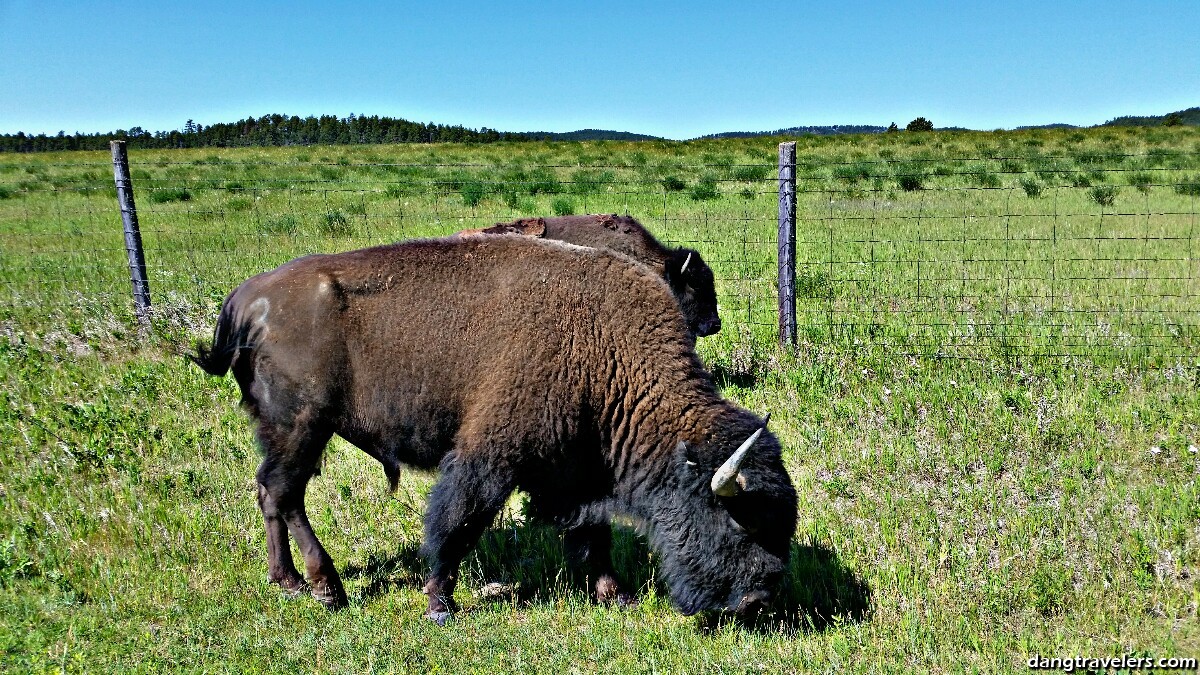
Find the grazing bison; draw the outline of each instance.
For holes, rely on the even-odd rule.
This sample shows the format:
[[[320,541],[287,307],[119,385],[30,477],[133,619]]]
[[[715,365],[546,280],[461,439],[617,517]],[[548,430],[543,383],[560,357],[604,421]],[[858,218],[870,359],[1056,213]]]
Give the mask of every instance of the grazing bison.
[[[348,602],[336,569],[308,522],[304,504],[305,489],[331,436],[336,433],[380,461],[394,488],[401,465],[441,470],[429,499],[422,550],[430,567],[427,616],[442,624],[449,616],[460,562],[515,488],[526,491],[536,512],[565,528],[571,548],[593,569],[597,599],[608,602],[620,594],[608,557],[613,516],[631,518],[647,534],[673,601],[684,612],[724,608],[748,615],[764,606],[782,579],[796,519],[796,494],[781,459],[780,445],[758,417],[723,400],[700,363],[668,287],[647,268],[613,252],[522,237],[479,237],[408,242],[339,254],[305,256],[243,282],[224,302],[209,349],[201,345],[193,360],[216,377],[232,371],[256,428],[264,458],[257,472],[258,497],[267,533],[269,579],[292,592],[305,587],[290,554],[289,531],[302,552],[312,593],[330,608]]]
[[[712,271],[697,251],[687,248],[667,248],[633,217],[606,214],[523,219],[497,224],[492,227],[461,231],[457,236],[495,235],[514,234],[562,241],[584,246],[614,250],[649,266],[664,278],[677,299],[690,331],[699,338],[719,332],[721,326]]]

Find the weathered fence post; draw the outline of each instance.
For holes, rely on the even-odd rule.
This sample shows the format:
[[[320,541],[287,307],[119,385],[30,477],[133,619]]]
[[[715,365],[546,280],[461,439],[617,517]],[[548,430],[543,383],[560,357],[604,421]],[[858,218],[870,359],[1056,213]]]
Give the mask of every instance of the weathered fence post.
[[[112,155],[115,184],[123,222],[125,243],[128,256],[136,315],[140,324],[148,322],[151,302],[141,238],[127,156],[125,141],[115,140],[110,143]]]
[[[779,143],[778,166],[779,187],[778,218],[778,302],[779,336],[780,345],[789,348],[795,348],[797,341],[797,328],[795,286],[796,248],[796,142]]]

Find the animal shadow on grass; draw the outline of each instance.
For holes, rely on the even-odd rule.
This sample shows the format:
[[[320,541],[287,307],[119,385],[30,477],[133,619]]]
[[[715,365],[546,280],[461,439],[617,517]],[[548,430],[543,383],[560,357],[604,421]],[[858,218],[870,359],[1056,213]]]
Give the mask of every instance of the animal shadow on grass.
[[[552,601],[565,595],[587,598],[587,571],[569,563],[560,530],[546,524],[509,521],[506,517],[483,534],[473,551],[463,562],[460,571],[463,587],[472,589],[478,597],[477,601],[464,604],[458,613],[467,614],[494,601],[513,601],[525,605]],[[363,600],[379,596],[394,588],[423,586],[427,571],[417,543],[405,543],[390,555],[371,553],[364,564],[348,564],[341,574],[346,579],[366,579],[360,595]],[[614,527],[612,563],[627,590],[640,593],[655,583],[648,548],[644,539],[624,528]]]
[[[833,550],[821,545],[799,544],[792,542],[789,570],[785,586],[772,610],[748,621],[738,620],[723,614],[706,614],[700,618],[700,630],[713,631],[728,623],[734,622],[756,631],[771,632],[819,633],[845,624],[862,622],[870,618],[872,591],[867,583],[842,564]]]
[[[721,363],[716,363],[711,366],[711,373],[718,387],[724,389],[732,385],[741,388],[752,388],[756,386],[758,381],[758,375],[754,372],[750,372],[736,368],[731,368]]]
[[[464,604],[459,614],[469,614],[497,601],[529,605],[553,601],[566,595],[581,599],[590,597],[587,571],[569,563],[559,529],[544,524],[504,520],[484,533],[472,554],[464,561],[460,573],[466,587],[475,590],[478,598]],[[738,620],[721,613],[705,613],[696,618],[700,631],[711,632],[730,622],[761,632],[821,632],[840,625],[864,621],[870,616],[871,592],[867,584],[842,564],[832,550],[820,545],[801,545],[793,542],[788,579],[774,610],[751,621]],[[367,579],[360,595],[364,601],[400,587],[421,588],[426,570],[417,543],[406,543],[390,555],[371,554],[363,565],[348,564],[342,575],[348,579]],[[615,571],[627,590],[641,597],[651,588],[658,597],[666,597],[667,589],[656,580],[654,558],[644,538],[629,529],[615,526],[613,530],[612,560]]]

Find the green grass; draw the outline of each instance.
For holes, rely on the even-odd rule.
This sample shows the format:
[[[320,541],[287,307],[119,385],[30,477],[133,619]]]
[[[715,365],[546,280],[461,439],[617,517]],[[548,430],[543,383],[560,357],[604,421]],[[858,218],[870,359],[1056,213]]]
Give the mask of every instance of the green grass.
[[[1194,321],[1194,195],[1168,187],[1195,183],[1197,134],[1186,128],[801,139],[797,289],[801,331],[794,355],[774,348],[774,141],[366,147],[134,153],[138,190],[187,188],[191,200],[139,201],[156,310],[151,331],[132,322],[125,253],[103,153],[0,157],[0,181],[11,193],[0,205],[0,380],[0,441],[0,663],[17,672],[232,670],[467,672],[1022,671],[1029,655],[1200,655],[1200,488],[1200,389]],[[424,622],[417,548],[431,475],[407,472],[394,494],[372,459],[336,440],[308,493],[309,516],[344,576],[352,606],[330,615],[309,598],[287,601],[265,581],[264,537],[252,487],[257,454],[233,381],[209,379],[175,353],[210,330],[220,299],[242,279],[306,252],[342,250],[567,209],[577,212],[631,212],[662,237],[694,244],[717,271],[725,330],[698,345],[729,399],[771,417],[801,499],[791,586],[794,615],[756,630],[678,615],[654,581],[655,560],[639,537],[617,528],[617,568],[640,590],[641,604],[623,611],[589,605],[553,531],[527,523],[517,496],[464,566],[457,621],[445,629]],[[1099,169],[1115,198],[1106,206],[1059,173]],[[921,190],[904,191],[896,180],[921,165]],[[477,595],[492,581],[515,587],[498,601]],[[719,194],[695,201],[688,191],[707,179]],[[483,186],[474,205],[463,199],[474,183]]]

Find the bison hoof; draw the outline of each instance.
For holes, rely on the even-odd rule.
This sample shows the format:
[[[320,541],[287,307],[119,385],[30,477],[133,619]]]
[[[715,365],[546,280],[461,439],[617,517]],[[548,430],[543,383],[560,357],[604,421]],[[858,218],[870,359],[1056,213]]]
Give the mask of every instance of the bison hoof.
[[[312,587],[312,595],[328,609],[332,611],[342,609],[348,605],[348,599],[344,591],[340,585],[336,585],[325,583],[315,583]]]
[[[452,616],[451,612],[447,611],[430,611],[425,614],[425,618],[426,618],[436,623],[440,626],[444,626],[451,620]]]
[[[269,583],[279,586],[284,593],[285,597],[292,599],[304,594],[308,589],[307,585],[302,577],[285,575],[278,578],[268,578]]]

